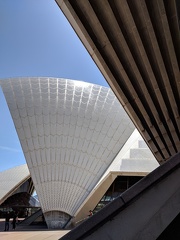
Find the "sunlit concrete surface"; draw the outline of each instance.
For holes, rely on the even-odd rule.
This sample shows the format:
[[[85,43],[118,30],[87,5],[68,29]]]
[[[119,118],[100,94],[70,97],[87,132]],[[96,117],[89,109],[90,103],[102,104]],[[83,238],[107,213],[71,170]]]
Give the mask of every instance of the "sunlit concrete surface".
[[[3,240],[17,239],[20,240],[36,240],[34,239],[41,240],[46,240],[44,239],[52,240],[56,240],[65,235],[68,231],[66,230],[67,231],[63,230],[65,231],[38,231],[20,232],[0,232],[0,239]]]
[[[23,231],[18,231],[18,227],[17,225],[17,230],[13,231],[12,231],[11,227],[12,229],[11,223],[12,219],[10,219],[10,231],[6,232],[4,232],[4,219],[0,219],[0,240],[47,240],[56,240],[65,235],[69,230],[62,230],[52,231],[42,230],[41,232],[41,229],[37,230],[36,231],[32,229],[33,230]]]

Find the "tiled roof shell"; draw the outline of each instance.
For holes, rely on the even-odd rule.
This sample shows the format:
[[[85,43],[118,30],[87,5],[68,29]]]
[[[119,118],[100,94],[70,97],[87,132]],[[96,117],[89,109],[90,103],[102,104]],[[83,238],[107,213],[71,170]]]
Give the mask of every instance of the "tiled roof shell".
[[[17,188],[29,178],[30,178],[30,174],[28,168],[26,164],[19,166],[0,172],[0,204],[8,198]]]
[[[103,87],[98,85],[65,79],[49,78],[19,78],[2,80],[1,85],[9,107],[23,150],[42,208],[43,212],[54,211],[61,211],[73,216],[86,198],[92,190],[131,134],[135,128],[110,88]]]

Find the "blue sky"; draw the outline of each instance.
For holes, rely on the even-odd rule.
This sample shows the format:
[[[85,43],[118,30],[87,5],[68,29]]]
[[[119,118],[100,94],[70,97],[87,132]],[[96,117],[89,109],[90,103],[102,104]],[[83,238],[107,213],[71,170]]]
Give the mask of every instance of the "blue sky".
[[[104,86],[108,86],[102,75],[68,22],[54,0],[0,0],[0,79],[16,77],[56,77],[80,80],[98,84]],[[17,134],[4,97],[0,88],[0,171],[16,166],[20,165],[25,163],[25,159],[18,139]]]

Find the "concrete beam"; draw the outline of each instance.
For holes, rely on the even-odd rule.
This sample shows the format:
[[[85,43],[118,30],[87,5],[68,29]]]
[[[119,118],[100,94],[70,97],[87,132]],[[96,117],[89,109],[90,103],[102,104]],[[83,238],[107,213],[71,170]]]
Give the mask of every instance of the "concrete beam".
[[[67,234],[60,240],[81,239],[92,240],[99,239],[108,240],[112,239],[115,240],[120,238],[128,240],[132,239],[143,240],[157,239],[157,238],[177,215],[180,211],[180,184],[177,180],[180,173],[180,153],[174,156],[167,162],[159,167],[125,192],[121,196],[116,199],[90,218]]]

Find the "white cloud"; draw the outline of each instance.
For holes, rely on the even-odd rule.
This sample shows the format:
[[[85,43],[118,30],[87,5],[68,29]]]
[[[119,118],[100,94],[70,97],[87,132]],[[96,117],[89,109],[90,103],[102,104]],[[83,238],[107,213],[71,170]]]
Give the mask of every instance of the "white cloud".
[[[2,146],[0,146],[0,150],[4,150],[14,152],[22,152],[18,149],[13,148]]]

